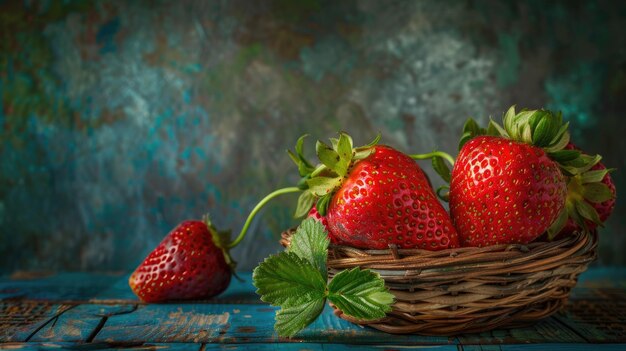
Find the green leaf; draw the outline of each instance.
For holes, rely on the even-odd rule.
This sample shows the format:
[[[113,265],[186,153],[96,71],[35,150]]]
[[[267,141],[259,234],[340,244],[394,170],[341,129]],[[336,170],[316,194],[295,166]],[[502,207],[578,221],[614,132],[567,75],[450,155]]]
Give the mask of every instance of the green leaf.
[[[523,128],[521,133],[522,141],[526,142],[524,143],[532,144],[532,132],[530,126],[531,125],[525,124]]]
[[[545,148],[546,152],[553,152],[558,151],[564,149],[569,142],[570,140],[570,134],[566,126],[564,126],[566,130],[565,131],[565,132],[556,139],[554,143],[550,143],[549,147]]]
[[[276,306],[288,307],[295,306],[317,299],[323,298],[326,293],[326,280],[314,266],[294,253],[282,252],[276,255],[273,255],[267,258],[258,266],[253,270],[253,282],[257,289],[256,293],[261,296],[261,300]]]
[[[499,129],[503,129],[501,132],[502,135],[508,135],[512,137],[513,137],[512,132],[514,132],[515,128],[514,127],[514,119],[516,115],[515,110],[515,104],[508,109],[503,118],[503,120],[504,128],[503,128],[498,125]]]
[[[540,147],[544,147],[548,146],[553,137],[557,133],[560,126],[556,124],[556,118],[549,113],[545,113],[540,115],[541,117],[535,127],[530,126],[534,130],[532,140],[533,145]]]
[[[316,196],[309,191],[303,191],[299,197],[297,202],[297,206],[294,214],[294,218],[299,218],[304,216],[308,214],[313,205],[315,201]]]
[[[443,186],[438,187],[436,191],[436,194],[439,199],[446,202],[449,202],[449,193],[450,187],[445,185],[441,185]]]
[[[593,222],[599,225],[603,224],[602,223],[596,210],[590,204],[583,200],[578,200],[574,202],[576,210],[580,216]]]
[[[321,216],[325,216],[327,212],[328,207],[333,195],[333,193],[331,192],[321,197],[318,201],[316,205],[316,208],[318,212]]]
[[[369,270],[361,270],[357,267],[350,270],[345,270],[334,276],[328,286],[329,293],[328,299],[344,313],[355,318],[366,320],[372,320],[385,317],[386,313],[391,311],[391,305],[394,301],[394,297],[384,285],[384,280],[376,273]]]
[[[325,304],[325,298],[318,298],[299,305],[280,309],[276,314],[276,322],[274,327],[280,337],[291,337],[313,322],[322,312]]]
[[[601,203],[605,201],[609,200],[613,198],[613,194],[610,189],[607,185],[599,182],[583,184],[583,190],[582,194],[585,199],[595,203]]]
[[[581,175],[581,180],[583,184],[590,183],[594,183],[601,182],[607,174],[611,172],[613,170],[611,169],[602,169],[598,170],[588,171],[582,174]]]
[[[488,135],[493,135],[497,136],[508,137],[509,135],[507,131],[501,126],[496,122],[492,120],[490,120],[488,129],[497,131],[497,134],[491,134],[491,133]]]
[[[319,159],[322,163],[324,165],[336,173],[340,176],[345,176],[349,165],[349,161],[343,160],[337,152],[333,149],[327,145],[320,141],[317,141],[316,146],[316,152]]]
[[[458,149],[461,150],[464,145],[470,140],[473,138],[472,134],[470,132],[466,132],[462,134],[462,135],[459,142]]]
[[[364,149],[360,148],[354,150],[356,150],[353,157],[352,158],[353,161],[360,160],[364,159],[370,156],[376,150],[372,147]]]
[[[507,135],[505,130],[497,123],[490,119],[485,134],[491,136],[497,136],[504,137]]]
[[[473,136],[481,135],[482,133],[482,129],[474,119],[470,117],[466,121],[463,127],[463,133],[469,133]]]
[[[601,161],[602,157],[601,155],[591,155],[581,154],[580,158],[583,160],[583,164],[580,168],[579,166],[579,171],[580,173],[584,173],[588,171],[594,166]]]
[[[315,195],[319,197],[325,196],[330,193],[337,187],[341,185],[342,178],[338,177],[325,177],[319,176],[307,180],[307,184],[309,185],[309,190]]]
[[[327,277],[326,263],[328,251],[327,249],[330,242],[326,231],[323,225],[318,221],[312,218],[308,218],[301,223],[296,232],[292,237],[288,251],[307,261],[317,269],[323,277]]]
[[[474,119],[470,117],[466,121],[463,127],[463,133],[460,139],[459,146],[459,151],[466,142],[477,136],[482,135],[486,133],[485,129],[481,128],[478,124]]]
[[[568,212],[566,207],[564,207],[561,211],[556,219],[553,223],[547,230],[548,238],[549,240],[553,240],[556,236],[563,229],[567,222],[568,216]]]
[[[552,152],[548,154],[549,157],[555,161],[559,163],[569,162],[574,160],[578,158],[579,157],[581,153],[579,151],[575,150],[560,150],[558,151]]]
[[[350,163],[352,158],[353,147],[353,143],[352,139],[349,135],[345,133],[341,133],[338,142],[337,148],[336,150],[340,157],[346,164],[346,170]]]
[[[432,164],[433,168],[442,178],[445,182],[450,183],[451,177],[451,172],[448,166],[444,161],[442,157],[436,156],[435,155],[432,159]]]
[[[287,150],[289,156],[296,165],[301,176],[304,176],[311,173],[314,169],[313,165],[311,165],[304,155],[303,152],[303,145],[304,139],[309,135],[307,134],[303,135],[297,140],[295,148],[296,153],[295,154],[291,151]]]
[[[308,161],[304,155],[303,151],[304,139],[309,136],[307,135],[309,134],[304,134],[297,140],[295,148],[296,152],[297,155],[302,162],[303,163],[309,168],[314,168],[312,164]]]
[[[378,144],[382,137],[380,131],[375,138],[369,143],[362,148],[370,148]]]

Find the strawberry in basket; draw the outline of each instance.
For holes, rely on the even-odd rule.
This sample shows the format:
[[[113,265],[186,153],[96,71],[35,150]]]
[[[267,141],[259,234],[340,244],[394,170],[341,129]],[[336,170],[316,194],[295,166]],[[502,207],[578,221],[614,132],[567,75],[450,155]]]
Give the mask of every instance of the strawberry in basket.
[[[562,230],[557,234],[555,238],[571,235],[572,233],[584,230],[593,230],[602,225],[609,217],[613,211],[615,205],[616,189],[610,173],[613,169],[609,169],[600,161],[600,157],[596,156],[592,167],[568,179],[568,194],[565,207],[566,207],[567,220]],[[565,149],[583,152],[570,142]]]
[[[289,153],[301,172],[303,191],[298,202],[297,216],[307,214],[314,203],[318,214],[325,218],[331,240],[337,244],[370,249],[385,249],[392,245],[402,248],[419,248],[433,250],[460,247],[457,234],[446,211],[439,202],[424,173],[411,157],[388,146],[377,144],[378,139],[365,147],[353,148],[352,138],[343,132],[338,139],[331,139],[332,147],[318,141],[315,149],[322,164],[314,168],[302,155],[302,137],[296,145],[296,154]]]
[[[590,220],[598,219],[590,209],[590,205],[583,201],[565,201],[572,197],[572,179],[579,178],[599,162],[599,156],[589,156],[575,150],[566,150],[569,140],[568,123],[563,123],[561,115],[544,110],[523,111],[517,114],[512,106],[504,116],[503,127],[491,121],[488,129],[480,129],[471,118],[465,125],[460,152],[452,170],[449,195],[451,216],[464,246],[483,246],[514,243],[530,243],[545,232],[551,237],[560,232],[569,215]],[[607,197],[603,196],[599,200],[606,201]]]

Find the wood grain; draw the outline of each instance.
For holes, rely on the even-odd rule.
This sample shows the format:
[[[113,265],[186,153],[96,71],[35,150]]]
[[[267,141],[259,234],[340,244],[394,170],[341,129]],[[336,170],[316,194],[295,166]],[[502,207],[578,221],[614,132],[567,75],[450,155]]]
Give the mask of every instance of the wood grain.
[[[502,329],[480,334],[465,334],[448,337],[431,337],[415,335],[393,335],[353,324],[336,317],[328,306],[314,323],[291,339],[279,338],[275,333],[273,327],[276,308],[260,302],[251,283],[251,273],[242,274],[244,281],[234,281],[226,292],[216,298],[204,301],[176,302],[165,304],[144,304],[137,300],[128,287],[126,274],[102,274],[65,273],[36,278],[28,275],[0,278],[0,348],[37,349],[67,348],[79,345],[81,349],[118,349],[132,347],[140,350],[153,348],[205,350],[238,350],[251,348],[257,350],[324,350],[329,349],[348,350],[399,350],[407,348],[425,347],[435,350],[539,350],[548,347],[552,350],[619,350],[626,348],[626,269],[593,269],[581,276],[581,283],[572,293],[568,304],[563,312],[527,328]]]

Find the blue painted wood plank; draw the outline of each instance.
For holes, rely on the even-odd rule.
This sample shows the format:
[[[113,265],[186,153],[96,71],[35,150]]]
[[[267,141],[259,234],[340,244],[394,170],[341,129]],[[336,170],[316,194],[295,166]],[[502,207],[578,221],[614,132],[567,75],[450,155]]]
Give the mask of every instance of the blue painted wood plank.
[[[15,342],[26,341],[34,333],[49,322],[56,316],[72,307],[68,305],[52,304],[45,302],[23,301],[14,301],[10,302],[2,301],[0,304],[0,342]]]
[[[200,351],[203,344],[195,343],[155,343],[115,345],[116,344],[96,343],[89,343],[85,344],[81,343],[57,342],[30,342],[26,343],[12,343],[0,344],[0,350],[19,350],[23,351],[30,350],[84,350],[84,351],[95,350],[111,351],[118,350],[149,351],[147,350],[182,351]]]
[[[626,345],[622,344],[609,344],[565,343],[542,343],[538,344],[522,344],[500,345],[463,345],[462,350],[465,351],[542,351],[546,350],[555,351],[597,351],[595,350],[604,351],[622,351],[626,349]]]
[[[364,328],[342,320],[333,315],[331,310],[328,306],[319,319],[292,339],[280,339],[273,330],[275,308],[268,305],[246,304],[228,304],[224,305],[206,304],[163,304],[159,305],[139,305],[136,311],[128,314],[111,316],[93,340],[103,342],[193,342],[244,343],[297,342],[364,343],[378,344],[392,342],[408,344],[456,344],[456,338],[440,337],[426,337],[414,335],[400,336],[387,334],[370,328]]]
[[[213,342],[230,327],[232,311],[235,307],[231,305],[201,304],[151,304],[138,306],[137,310],[132,313],[110,316],[100,331],[95,337],[94,341],[102,342]]]
[[[601,299],[572,299],[565,310],[556,316],[557,319],[575,331],[582,336],[589,342],[597,342],[606,343],[619,342],[626,343],[626,290],[620,290],[619,293],[614,290],[606,291],[599,289],[596,294],[605,297]]]
[[[139,303],[138,299],[133,293],[128,285],[129,274],[100,274],[78,273],[61,273],[30,280],[29,276],[13,279],[7,276],[0,278],[0,300],[14,299],[18,298],[32,300],[85,302],[100,303]],[[243,281],[233,279],[226,291],[214,298],[201,301],[208,303],[244,303],[261,304],[252,282],[251,272],[238,273]],[[179,303],[187,303],[183,301]]]
[[[322,351],[331,350],[344,351],[348,350],[353,351],[390,351],[413,350],[438,351],[458,351],[457,345],[417,345],[409,346],[401,344],[368,345],[358,344],[314,343],[306,343],[289,343],[235,344],[205,344],[204,350],[209,351],[227,350],[232,351],[248,350],[261,351]]]
[[[535,324],[524,328],[502,329],[498,329],[488,332],[472,334],[463,334],[458,336],[459,341],[462,345],[475,344],[481,344],[485,345],[492,344],[535,343],[549,342],[552,343],[584,343],[585,340],[569,328],[566,327],[557,320],[552,317],[550,317]]]
[[[107,320],[110,316],[131,313],[136,309],[136,305],[105,305],[84,304],[75,307],[58,316],[53,323],[48,323],[31,337],[28,341],[39,342],[87,342]]]
[[[3,277],[0,281],[0,300],[19,298],[34,300],[59,301],[68,301],[73,300],[82,301],[86,301],[94,297],[120,279],[121,274],[100,274],[78,273],[60,273],[40,278],[32,279],[27,275],[21,275],[13,278],[9,277]]]

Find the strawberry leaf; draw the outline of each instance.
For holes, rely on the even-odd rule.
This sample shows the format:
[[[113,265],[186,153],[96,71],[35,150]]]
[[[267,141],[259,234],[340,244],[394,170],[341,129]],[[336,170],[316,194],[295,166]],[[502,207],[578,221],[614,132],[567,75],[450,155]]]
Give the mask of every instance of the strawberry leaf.
[[[590,204],[583,200],[578,200],[574,202],[576,210],[582,217],[595,223],[599,225],[603,225],[596,210]]]
[[[308,218],[301,223],[296,232],[292,237],[288,252],[294,253],[299,257],[306,260],[318,270],[321,276],[325,277],[327,275],[326,262],[328,253],[327,249],[330,242],[328,238],[327,233],[323,225],[318,221],[312,218]]]
[[[383,318],[391,309],[390,305],[394,302],[394,296],[389,292],[379,274],[368,270],[361,270],[357,267],[350,270],[345,270],[334,276],[328,286],[329,292],[328,299],[340,309],[344,313],[355,318],[366,320],[371,320]]]
[[[599,170],[595,170],[586,172],[582,174],[581,175],[581,181],[583,184],[590,183],[594,183],[601,182],[607,174],[611,172],[614,169],[601,169]]]
[[[321,197],[331,193],[333,190],[341,184],[342,178],[338,177],[333,178],[327,177],[318,176],[307,180],[307,183],[311,192],[316,196]]]
[[[325,216],[327,212],[327,210],[333,195],[333,193],[329,193],[321,197],[318,201],[316,205],[316,208],[318,212],[321,216]]]
[[[261,300],[276,306],[288,307],[295,306],[317,299],[323,299],[325,295],[326,285],[326,277],[321,275],[319,271],[306,260],[293,253],[282,252],[277,255],[273,255],[267,258],[258,266],[253,270],[253,283],[257,288],[256,293],[261,296]]]
[[[352,158],[353,140],[349,135],[345,133],[341,133],[337,144],[336,151],[339,155],[341,159],[346,165],[346,170]]]
[[[607,185],[599,182],[590,183],[583,185],[583,189],[582,194],[585,199],[592,202],[599,203],[612,199],[613,195],[611,191]]]
[[[560,163],[569,162],[574,160],[578,158],[581,154],[579,151],[575,150],[560,150],[553,152],[549,153],[549,157],[555,161]]]
[[[294,218],[299,218],[304,216],[308,214],[313,205],[315,201],[315,196],[309,191],[305,191],[301,193],[298,199],[297,204],[296,210],[294,214]]]
[[[568,216],[568,212],[567,208],[563,208],[556,220],[553,223],[547,230],[548,239],[553,240],[556,236],[565,226],[567,222]]]
[[[445,162],[444,162],[443,158],[438,156],[434,156],[432,159],[432,164],[433,168],[442,178],[445,182],[450,183],[451,177],[451,172],[449,168]]]
[[[382,318],[390,309],[395,297],[388,291],[379,275],[368,270],[362,271],[358,268],[340,272],[331,280],[330,284],[326,284],[327,277],[326,264],[329,241],[323,225],[312,219],[306,219],[293,236],[288,251],[269,257],[253,271],[253,281],[261,300],[282,307],[276,314],[275,329],[279,336],[292,336],[314,321],[322,311],[327,297],[332,300],[339,309],[348,315],[367,320]]]
[[[280,337],[291,337],[314,321],[322,312],[325,304],[325,298],[318,298],[306,302],[302,304],[290,307],[282,307],[276,314],[276,322],[274,327]]]

